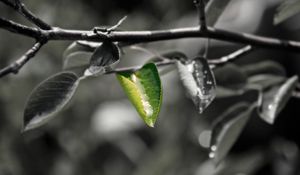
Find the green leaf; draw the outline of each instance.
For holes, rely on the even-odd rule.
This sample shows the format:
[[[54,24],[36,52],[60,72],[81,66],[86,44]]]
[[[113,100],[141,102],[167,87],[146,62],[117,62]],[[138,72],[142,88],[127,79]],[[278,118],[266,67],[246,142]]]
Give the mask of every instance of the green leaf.
[[[184,87],[185,87],[187,94],[193,101],[196,106],[199,113],[202,113],[214,99],[216,95],[216,84],[214,76],[208,64],[206,59],[201,57],[198,57],[193,60],[183,63],[179,61],[178,61],[176,65],[177,65],[178,72]]]
[[[25,107],[24,114],[24,124],[23,128],[24,131],[32,129],[41,126],[47,122],[53,117],[55,113],[59,112],[67,103],[73,95],[79,83],[80,79],[77,75],[71,72],[61,72],[52,76],[45,80],[41,83],[34,89],[29,97]]]
[[[296,87],[298,81],[298,77],[296,76],[292,76],[294,77],[289,78],[286,82],[279,86],[276,86],[270,89],[268,92],[264,93],[263,97],[262,106],[260,112],[260,117],[265,121],[270,124],[273,124],[277,116],[285,106],[292,95],[293,92]]]
[[[131,102],[135,107],[138,113],[148,126],[153,127],[155,123],[159,113],[161,107],[162,97],[162,90],[160,78],[155,63],[148,63],[143,66],[140,70],[133,72],[127,72],[117,73],[117,77],[121,85],[128,97]]]
[[[300,1],[298,0],[285,0],[279,7],[277,10],[277,12],[274,16],[274,20],[273,21],[274,25],[276,25],[295,15],[299,12],[300,12]]]
[[[211,157],[215,163],[215,164],[219,164],[222,159],[226,156],[233,145],[241,133],[247,122],[250,117],[255,105],[253,105],[249,107],[250,104],[245,102],[241,102],[241,103],[236,104],[231,107],[223,113],[221,117],[220,117],[214,122],[212,132],[210,147],[211,151],[209,155],[210,159]]]
[[[63,70],[68,70],[79,67],[80,66],[84,66],[88,67],[89,63],[89,57],[87,57],[87,53],[93,52],[94,50],[95,49],[91,47],[80,43],[81,42],[75,41],[64,51],[63,56]]]
[[[108,41],[104,41],[101,46],[98,47],[94,52],[90,60],[90,65],[88,69],[86,69],[85,74],[85,76],[89,76],[91,75],[96,76],[112,70],[117,64],[120,60],[120,52],[118,46],[112,42]]]
[[[205,11],[206,9],[206,22],[208,26],[214,26],[218,20],[219,18],[222,14],[231,0],[210,0],[207,5]]]

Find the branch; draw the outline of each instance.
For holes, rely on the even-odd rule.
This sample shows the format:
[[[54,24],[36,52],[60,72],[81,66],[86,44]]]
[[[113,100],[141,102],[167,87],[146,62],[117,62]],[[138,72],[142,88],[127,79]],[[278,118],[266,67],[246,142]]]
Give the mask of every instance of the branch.
[[[197,9],[199,17],[199,21],[200,29],[201,31],[205,31],[207,28],[206,22],[205,9],[205,4],[204,0],[194,0],[194,3]]]
[[[210,59],[209,58],[208,63],[211,64],[217,65],[226,63],[230,61],[232,61],[241,57],[251,52],[252,50],[253,52],[253,47],[250,45],[248,45],[244,47],[226,56],[224,56],[218,59]]]
[[[36,42],[33,46],[33,47],[29,49],[26,53],[13,63],[6,67],[0,70],[0,78],[8,74],[12,73],[17,74],[20,69],[33,57],[36,55],[36,54],[44,44],[45,43],[40,42]]]
[[[52,40],[81,40],[103,42],[101,41],[108,40],[122,42],[127,42],[133,44],[144,42],[149,42],[167,40],[186,38],[207,38],[220,40],[230,42],[246,44],[258,47],[280,50],[284,50],[289,51],[300,53],[300,42],[297,41],[283,40],[244,33],[233,32],[215,28],[207,27],[207,32],[199,31],[199,27],[195,27],[179,28],[164,30],[144,31],[112,31],[109,33],[101,32],[95,33],[89,30],[85,31],[81,30],[69,30],[57,28],[54,28],[50,30],[40,30],[33,28],[25,28],[21,25],[12,25],[14,30],[10,30],[10,28],[3,28],[15,33],[23,34],[34,38]]]
[[[264,37],[251,34],[234,32],[224,30],[206,26],[206,23],[204,7],[204,0],[195,0],[194,2],[198,9],[200,26],[162,30],[144,31],[119,31],[114,29],[120,25],[126,18],[122,18],[109,32],[95,32],[92,30],[73,30],[63,29],[56,27],[52,27],[37,17],[26,8],[20,0],[14,0],[14,3],[8,0],[0,0],[2,2],[27,18],[27,19],[38,27],[29,27],[0,17],[0,28],[4,29],[11,32],[36,39],[38,42],[16,62],[0,71],[0,77],[1,77],[9,73],[15,73],[31,58],[39,51],[43,44],[51,40],[73,40],[77,41],[80,40],[100,42],[107,40],[114,42],[119,42],[119,45],[123,47],[139,43],[141,43],[185,38],[204,38],[213,39],[249,45],[255,47],[267,48],[277,50],[283,50],[300,53],[300,42],[298,41],[283,40],[275,38]],[[237,58],[251,50],[251,46],[248,46],[234,53],[216,60],[208,60],[213,64],[222,64]]]
[[[22,35],[33,38],[38,39],[42,38],[42,36],[41,32],[37,29],[25,26],[14,22],[10,20],[5,19],[0,17],[0,28],[10,31],[10,32]]]
[[[45,30],[49,30],[53,28],[52,27],[36,16],[28,9],[26,7],[20,0],[15,0],[15,3],[13,3],[8,0],[0,0],[2,2],[8,6],[12,8],[27,19],[28,20],[37,26],[41,29]]]
[[[144,42],[150,42],[168,40],[186,38],[208,38],[220,40],[230,42],[246,44],[251,45],[258,47],[280,50],[285,50],[300,53],[300,42],[295,41],[283,40],[272,38],[243,33],[234,32],[208,27],[206,32],[199,31],[199,27],[190,27],[186,28],[180,28],[165,30],[143,31],[113,31],[108,34],[100,32],[96,34],[91,31],[67,30],[56,28],[52,30],[47,31],[43,31],[43,35],[45,35],[50,40],[81,40],[94,41],[101,42],[105,40],[110,40],[116,42],[128,42],[134,44]]]

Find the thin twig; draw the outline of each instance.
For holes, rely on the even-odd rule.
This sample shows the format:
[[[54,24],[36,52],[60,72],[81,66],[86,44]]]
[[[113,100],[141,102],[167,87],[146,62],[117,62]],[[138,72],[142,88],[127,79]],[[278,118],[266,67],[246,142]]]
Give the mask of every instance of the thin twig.
[[[40,49],[43,45],[45,43],[41,42],[36,42],[33,46],[32,48],[31,48],[23,55],[17,60],[13,63],[6,67],[0,70],[0,78],[8,74],[12,73],[17,74],[20,69],[33,57],[36,55],[36,54]]]
[[[252,50],[253,52],[253,47],[250,45],[248,45],[244,47],[226,56],[224,56],[218,59],[210,59],[209,58],[208,63],[211,64],[217,65],[226,63],[230,61],[232,61],[241,57],[251,52]]]
[[[35,15],[28,9],[27,8],[20,0],[15,0],[15,3],[13,3],[8,0],[0,0],[2,2],[8,6],[12,8],[16,11],[23,16],[32,23],[39,27],[40,29],[47,30],[51,30],[52,28],[51,26],[39,18]]]
[[[111,71],[106,72],[105,74],[121,73],[126,72],[134,72],[142,68],[142,66],[132,66],[134,67],[118,68]],[[155,62],[155,64],[157,67],[171,65],[171,64],[175,64],[177,62],[174,60],[163,60],[165,61]]]
[[[113,26],[107,29],[109,32],[115,30],[120,26],[121,26],[123,22],[127,19],[127,15],[125,16],[118,21],[117,24],[116,24]]]
[[[205,31],[207,28],[206,22],[205,9],[205,4],[204,0],[194,0],[194,3],[196,7],[198,12],[199,20],[200,29],[201,31]]]

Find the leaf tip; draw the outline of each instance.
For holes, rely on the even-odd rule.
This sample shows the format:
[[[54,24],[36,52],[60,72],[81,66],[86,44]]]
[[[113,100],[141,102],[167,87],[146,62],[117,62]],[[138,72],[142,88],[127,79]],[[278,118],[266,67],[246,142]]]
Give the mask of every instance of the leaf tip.
[[[45,116],[41,115],[41,117],[39,114],[38,116],[34,116],[31,120],[27,121],[25,120],[23,126],[21,130],[22,133],[26,132],[26,131],[34,129],[42,125],[48,121],[49,120],[44,120]],[[24,119],[26,119],[28,117],[24,116]]]
[[[150,120],[145,123],[150,127],[153,128],[155,127],[155,121]]]
[[[23,126],[21,129],[21,132],[22,134],[32,129],[34,129],[28,125],[27,126]]]
[[[260,114],[261,119],[265,121],[267,123],[271,125],[273,125],[275,121],[276,115],[275,113],[270,115],[273,115],[271,116],[273,117],[262,114]]]

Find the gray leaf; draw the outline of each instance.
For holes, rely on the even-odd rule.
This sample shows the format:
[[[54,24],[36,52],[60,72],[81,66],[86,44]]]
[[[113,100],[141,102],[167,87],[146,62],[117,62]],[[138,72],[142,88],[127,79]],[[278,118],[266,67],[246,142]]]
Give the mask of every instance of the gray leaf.
[[[214,73],[218,86],[222,86],[226,88],[239,90],[240,89],[241,89],[246,85],[247,81],[247,75],[243,72],[242,68],[235,64],[231,63],[228,63],[224,65],[216,68],[214,69]]]
[[[44,124],[50,120],[54,115],[56,113],[60,111],[72,97],[79,83],[80,78],[75,74],[71,72],[61,72],[52,76],[45,80],[36,87],[32,92],[26,104],[24,112],[24,131],[32,129],[40,126]]]
[[[206,21],[208,26],[214,26],[218,20],[219,18],[222,14],[226,7],[229,3],[232,0],[210,0],[206,7]]]
[[[269,89],[271,87],[275,86],[284,82],[286,78],[286,77],[274,75],[268,74],[260,74],[258,75],[252,76],[248,78],[248,86],[251,85],[258,85],[263,90]]]
[[[150,58],[147,62],[147,63],[152,62],[158,62],[163,61],[167,59],[172,60],[179,60],[186,61],[187,57],[185,54],[179,51],[170,51],[163,53],[156,56]],[[176,69],[176,65],[175,67],[173,64],[171,65],[159,67],[159,72],[160,76],[166,75],[167,74],[172,71]]]
[[[269,61],[263,61],[251,64],[247,64],[246,66],[242,66],[241,69],[242,70],[243,70],[246,75],[251,76],[259,74],[269,74],[281,76],[286,76],[286,72],[284,67],[280,64],[278,62],[267,60]]]
[[[210,147],[211,151],[209,155],[209,157],[213,159],[215,163],[215,164],[219,164],[222,159],[226,156],[233,145],[239,136],[245,126],[247,122],[250,117],[255,105],[253,105],[249,107],[250,104],[245,102],[241,102],[241,103],[236,104],[224,112],[221,117],[220,117],[215,121],[213,125]]]
[[[176,65],[179,72],[179,75],[188,95],[193,101],[196,106],[199,113],[202,113],[207,106],[212,102],[216,95],[216,84],[214,76],[205,58],[198,57],[188,62],[184,63],[178,61]]]
[[[287,80],[282,85],[273,87],[273,88],[268,91],[269,92],[264,93],[263,97],[262,106],[260,112],[260,117],[265,121],[270,124],[273,124],[277,116],[284,107],[292,95],[293,92],[297,84],[298,78],[297,76],[293,76]]]
[[[102,74],[108,71],[111,71],[117,64],[120,60],[120,54],[119,49],[117,45],[109,41],[104,41],[102,45],[97,48],[93,54],[90,60],[90,64],[89,68],[85,71],[85,76],[89,76],[92,75],[94,76]]]
[[[86,54],[94,51],[94,48],[83,44],[80,43],[82,42],[76,41],[75,41],[64,51],[63,56],[63,70],[68,70],[79,67],[80,66],[84,66],[88,67],[89,63],[89,60]]]
[[[277,12],[274,16],[274,20],[273,21],[274,25],[276,25],[282,22],[296,14],[300,11],[300,1],[298,0],[285,0],[279,7],[277,10]]]

